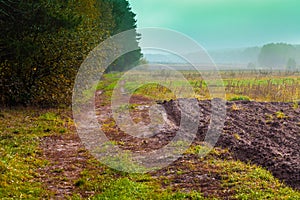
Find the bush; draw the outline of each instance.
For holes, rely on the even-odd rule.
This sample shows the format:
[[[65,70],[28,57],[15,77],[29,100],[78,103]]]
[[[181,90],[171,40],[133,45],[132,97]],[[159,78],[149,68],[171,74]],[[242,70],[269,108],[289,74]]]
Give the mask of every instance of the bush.
[[[250,98],[248,96],[244,96],[240,95],[242,96],[236,96],[229,99],[229,101],[250,101]]]
[[[78,69],[90,51],[116,31],[117,26],[121,26],[120,22],[124,22],[127,18],[134,17],[133,13],[130,15],[125,15],[118,19],[120,15],[119,10],[113,5],[119,5],[121,8],[125,6],[120,12],[125,13],[124,9],[129,11],[130,8],[126,0],[119,1],[93,0],[54,1],[42,0],[18,0],[12,1],[8,0],[0,1],[0,31],[1,35],[0,42],[1,46],[0,53],[0,105],[14,106],[15,105],[31,105],[50,106],[71,105],[73,86]],[[137,38],[132,38],[133,42],[137,43]],[[132,23],[137,22],[133,19]]]

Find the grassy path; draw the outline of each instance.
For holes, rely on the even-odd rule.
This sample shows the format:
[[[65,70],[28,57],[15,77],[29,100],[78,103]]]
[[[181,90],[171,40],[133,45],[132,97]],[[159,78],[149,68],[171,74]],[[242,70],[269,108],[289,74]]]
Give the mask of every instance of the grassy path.
[[[70,111],[59,109],[44,110],[31,108],[24,109],[0,110],[0,199],[126,199],[264,199],[268,198],[277,199],[300,199],[300,193],[284,185],[272,176],[268,171],[256,166],[233,160],[230,153],[226,150],[217,148],[204,158],[200,158],[196,155],[202,148],[196,143],[185,153],[183,157],[165,168],[148,174],[128,174],[109,169],[90,156],[81,144],[75,131],[71,116]],[[113,124],[107,124],[107,130],[113,130]]]

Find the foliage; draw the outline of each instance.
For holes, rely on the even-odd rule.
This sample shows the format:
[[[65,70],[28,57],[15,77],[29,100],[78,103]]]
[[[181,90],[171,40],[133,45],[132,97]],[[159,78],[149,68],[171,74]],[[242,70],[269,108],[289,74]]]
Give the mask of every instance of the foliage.
[[[289,58],[287,62],[287,69],[290,70],[295,70],[297,66],[297,64],[294,58]]]
[[[56,32],[62,31],[67,32],[75,28],[80,22],[80,18],[72,14],[71,10],[64,8],[68,5],[65,3],[48,2],[39,0],[41,1],[17,1],[15,2],[7,1],[6,4],[10,4],[8,12],[10,16],[5,18],[1,15],[1,33],[4,37],[1,38],[2,51],[1,52],[1,66],[0,70],[1,80],[1,91],[5,94],[1,94],[2,101],[12,104],[19,102],[26,104],[36,91],[44,91],[39,86],[49,83],[44,83],[43,79],[48,77],[52,73],[62,75],[55,70],[59,66],[62,54],[61,47],[62,43],[54,44],[59,42]]]
[[[239,95],[241,96],[235,96],[229,99],[229,101],[250,101],[250,98],[247,96]]]
[[[260,64],[260,65],[271,68],[281,67],[285,67],[288,62],[289,59],[293,59],[297,56],[297,52],[296,48],[292,45],[287,44],[283,43],[270,43],[272,44],[267,44],[263,46],[259,55],[258,60]]]
[[[115,24],[112,30],[112,35],[113,35],[129,30],[136,29],[136,23],[135,16],[136,16],[131,10],[131,8],[127,0],[109,0],[112,6],[112,14],[114,21]],[[139,34],[135,32],[134,34],[130,35],[130,39],[129,37],[128,40],[125,45],[127,45],[136,50],[125,54],[121,56],[113,63],[108,67],[106,71],[108,72],[115,71],[125,71],[133,67],[137,64],[138,64],[142,56],[141,51],[141,50],[138,45],[138,41],[140,38],[140,34]]]
[[[274,72],[262,71],[268,73],[268,76],[261,72],[253,71],[220,71],[220,75],[222,76],[226,98],[228,100],[244,100],[282,102],[295,102],[295,100],[300,99],[300,78],[299,73],[288,74],[281,71],[272,71]],[[184,92],[186,89],[183,82],[177,80],[173,81],[169,77],[166,81],[166,87],[155,83],[150,83],[146,81],[137,83],[129,79],[124,86],[126,90],[135,94],[142,95],[155,100],[167,100],[176,98],[174,92]],[[212,98],[208,89],[208,85],[212,83],[216,84],[216,80],[205,80],[199,76],[198,72],[192,71],[182,71],[181,73],[185,76],[191,86],[194,90],[195,94],[194,96],[187,96],[189,97],[196,98],[200,100],[208,99]],[[122,73],[115,73],[111,74],[105,74],[102,81],[98,85],[97,89],[101,90],[106,94],[108,99],[115,88],[119,78],[124,74]],[[154,71],[144,72],[138,71],[132,73],[134,77],[144,77],[148,74],[151,77],[155,77],[157,73],[162,73],[160,70]],[[210,77],[212,72],[207,71],[202,73],[202,76]],[[220,80],[215,87],[222,87],[222,83]],[[172,91],[168,88],[172,88],[174,91]]]
[[[90,51],[102,41],[111,35],[115,33],[119,14],[118,12],[114,10],[113,2],[104,0],[70,0],[64,1],[50,0],[40,0],[36,1],[28,0],[24,1],[18,0],[14,1],[4,0],[0,2],[1,6],[0,15],[0,30],[1,34],[0,45],[0,56],[1,60],[0,65],[0,104],[13,105],[21,104],[25,105],[30,104],[49,105],[70,104],[73,85],[76,74],[82,62]],[[122,15],[125,21],[127,17],[134,17],[134,14],[130,15]],[[132,38],[133,41],[128,41],[136,44],[136,38]],[[119,69],[124,66],[118,65]]]
[[[293,107],[294,109],[298,109],[299,107],[299,105],[300,101],[297,101],[297,100],[293,102]]]
[[[277,118],[280,119],[284,119],[288,117],[283,113],[284,112],[279,111],[275,113]]]

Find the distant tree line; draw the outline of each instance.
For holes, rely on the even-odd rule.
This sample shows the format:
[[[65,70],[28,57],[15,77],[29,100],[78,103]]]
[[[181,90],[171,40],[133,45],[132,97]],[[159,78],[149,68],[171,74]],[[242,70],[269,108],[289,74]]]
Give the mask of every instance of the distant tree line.
[[[78,69],[88,53],[102,41],[113,35],[123,31],[136,28],[136,24],[135,15],[132,11],[127,0],[13,0],[0,0],[0,31],[1,35],[0,42],[0,105],[39,105],[50,106],[70,103],[74,80]],[[128,42],[135,46],[138,50],[129,53],[115,61],[106,71],[124,71],[135,65],[141,59],[141,52],[138,46],[139,35],[137,34]]]
[[[279,68],[286,67],[287,70],[294,70],[298,68],[296,60],[300,59],[300,49],[295,46],[289,44],[281,43],[270,43],[272,44],[267,44],[262,47],[260,53],[258,57],[258,62],[262,67],[273,68]]]
[[[258,67],[261,69],[265,69],[269,70],[276,69],[283,69],[290,72],[295,71],[299,71],[300,69],[300,45],[294,45],[283,43],[271,43],[265,45],[260,48],[259,47],[249,48],[244,51],[244,53],[247,57],[251,57],[248,55],[251,55],[252,61],[248,63],[248,68],[251,69]],[[252,54],[249,54],[249,50],[251,52],[252,50]]]

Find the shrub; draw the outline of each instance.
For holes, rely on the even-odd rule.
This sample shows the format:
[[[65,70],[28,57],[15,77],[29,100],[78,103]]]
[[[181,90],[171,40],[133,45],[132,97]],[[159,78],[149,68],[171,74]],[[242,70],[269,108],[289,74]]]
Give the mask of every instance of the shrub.
[[[250,98],[248,96],[244,96],[240,95],[242,96],[236,96],[229,99],[229,101],[250,101]]]

